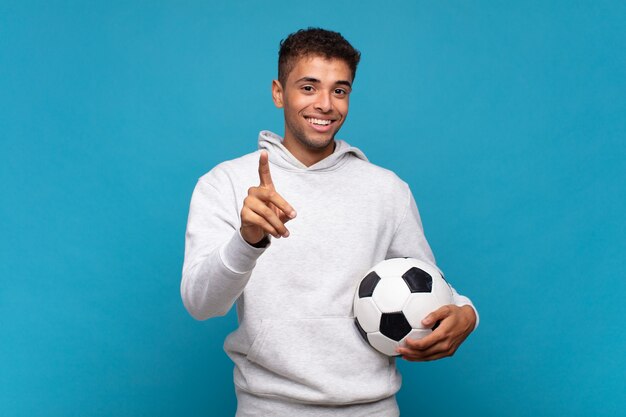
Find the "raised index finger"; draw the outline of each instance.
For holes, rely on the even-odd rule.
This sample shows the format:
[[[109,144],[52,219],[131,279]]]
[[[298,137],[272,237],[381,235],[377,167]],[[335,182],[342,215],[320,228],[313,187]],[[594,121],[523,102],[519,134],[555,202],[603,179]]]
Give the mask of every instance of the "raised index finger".
[[[273,184],[270,172],[269,161],[268,153],[265,151],[261,151],[260,155],[259,164],[259,169],[258,169],[260,181],[260,185],[266,187],[273,188]]]

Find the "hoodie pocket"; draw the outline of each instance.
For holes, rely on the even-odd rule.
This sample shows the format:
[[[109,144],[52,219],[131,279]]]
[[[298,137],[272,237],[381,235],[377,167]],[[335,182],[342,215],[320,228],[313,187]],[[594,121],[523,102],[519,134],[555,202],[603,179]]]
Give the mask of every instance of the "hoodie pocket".
[[[244,377],[250,391],[262,395],[272,395],[307,402],[322,402],[330,404],[343,404],[370,401],[385,398],[393,394],[399,389],[400,381],[395,368],[395,361],[377,352],[362,340],[351,317],[316,318],[285,320],[263,320],[260,331],[249,351]]]

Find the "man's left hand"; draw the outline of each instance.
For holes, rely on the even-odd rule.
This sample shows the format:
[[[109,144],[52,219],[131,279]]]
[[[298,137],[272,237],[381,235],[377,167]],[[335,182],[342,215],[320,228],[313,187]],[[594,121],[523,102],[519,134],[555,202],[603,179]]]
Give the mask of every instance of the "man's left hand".
[[[397,348],[397,352],[401,354],[404,359],[411,361],[429,361],[451,356],[455,353],[458,348],[474,329],[476,321],[476,316],[474,310],[471,306],[467,305],[460,307],[453,305],[446,305],[429,314],[421,323],[426,327],[432,327],[439,321],[439,326],[429,335],[419,340],[411,339],[406,339],[406,347],[401,347]]]

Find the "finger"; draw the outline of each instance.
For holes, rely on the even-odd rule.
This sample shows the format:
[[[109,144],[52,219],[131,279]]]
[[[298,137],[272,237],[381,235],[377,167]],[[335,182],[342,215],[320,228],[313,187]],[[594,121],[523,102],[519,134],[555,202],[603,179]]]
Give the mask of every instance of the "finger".
[[[289,232],[280,219],[276,212],[259,200],[250,201],[247,207],[256,214],[261,217],[267,222],[278,232],[280,236],[287,237],[289,236]]]
[[[429,349],[433,346],[440,342],[446,336],[441,332],[433,332],[421,339],[414,339],[408,338],[405,340],[406,348],[417,351],[424,351]]]
[[[283,222],[286,219],[292,219],[296,217],[297,213],[289,203],[278,193],[275,190],[261,187],[253,187],[249,189],[249,195],[256,197],[266,203],[272,204],[278,211],[277,215],[284,215]]]
[[[430,349],[426,351],[420,352],[419,356],[421,360],[425,361],[429,361],[439,359],[445,357],[453,356],[458,346],[449,341],[442,341]]]
[[[280,221],[284,224],[291,220],[293,217],[288,216],[281,210],[276,209],[278,217],[279,217]],[[295,218],[295,215],[294,216]]]
[[[245,227],[250,225],[259,227],[263,229],[267,233],[275,237],[275,238],[279,238],[281,235],[266,219],[259,215],[248,207],[247,207],[242,210],[242,222],[245,222]]]
[[[402,355],[402,358],[408,361],[417,362],[425,362],[432,361],[440,359],[451,356],[454,356],[451,354],[443,353],[439,353],[437,354],[425,356],[421,355],[420,356],[406,355]]]
[[[452,346],[452,342],[448,339],[443,339],[445,340],[440,340],[424,349],[414,349],[407,346],[405,347],[401,347],[398,349],[400,353],[412,356],[426,357],[434,355],[438,353],[443,352],[449,350]]]
[[[440,321],[446,318],[452,314],[452,308],[457,306],[449,305],[445,305],[427,315],[421,322],[423,326],[430,328],[434,326]]]
[[[409,348],[403,347],[398,348],[396,351],[408,360],[415,361],[427,361],[453,355],[456,349],[455,345],[450,340],[442,340],[425,350],[414,350]]]
[[[267,151],[261,151],[260,155],[258,173],[259,171],[260,184],[262,187],[273,188],[273,183],[270,172],[269,161],[269,157]]]
[[[404,348],[399,348],[395,351],[404,359],[410,361],[425,361],[426,355],[420,351],[414,351],[410,349]]]

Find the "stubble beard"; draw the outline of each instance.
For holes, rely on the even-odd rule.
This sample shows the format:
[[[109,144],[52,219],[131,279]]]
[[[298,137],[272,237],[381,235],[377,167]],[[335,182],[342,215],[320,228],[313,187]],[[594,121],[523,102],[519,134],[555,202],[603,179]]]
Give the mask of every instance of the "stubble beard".
[[[333,132],[332,136],[327,140],[321,141],[317,141],[308,137],[306,133],[298,126],[290,126],[289,127],[292,134],[295,140],[309,150],[318,152],[327,149],[330,145],[334,143],[336,132]]]

